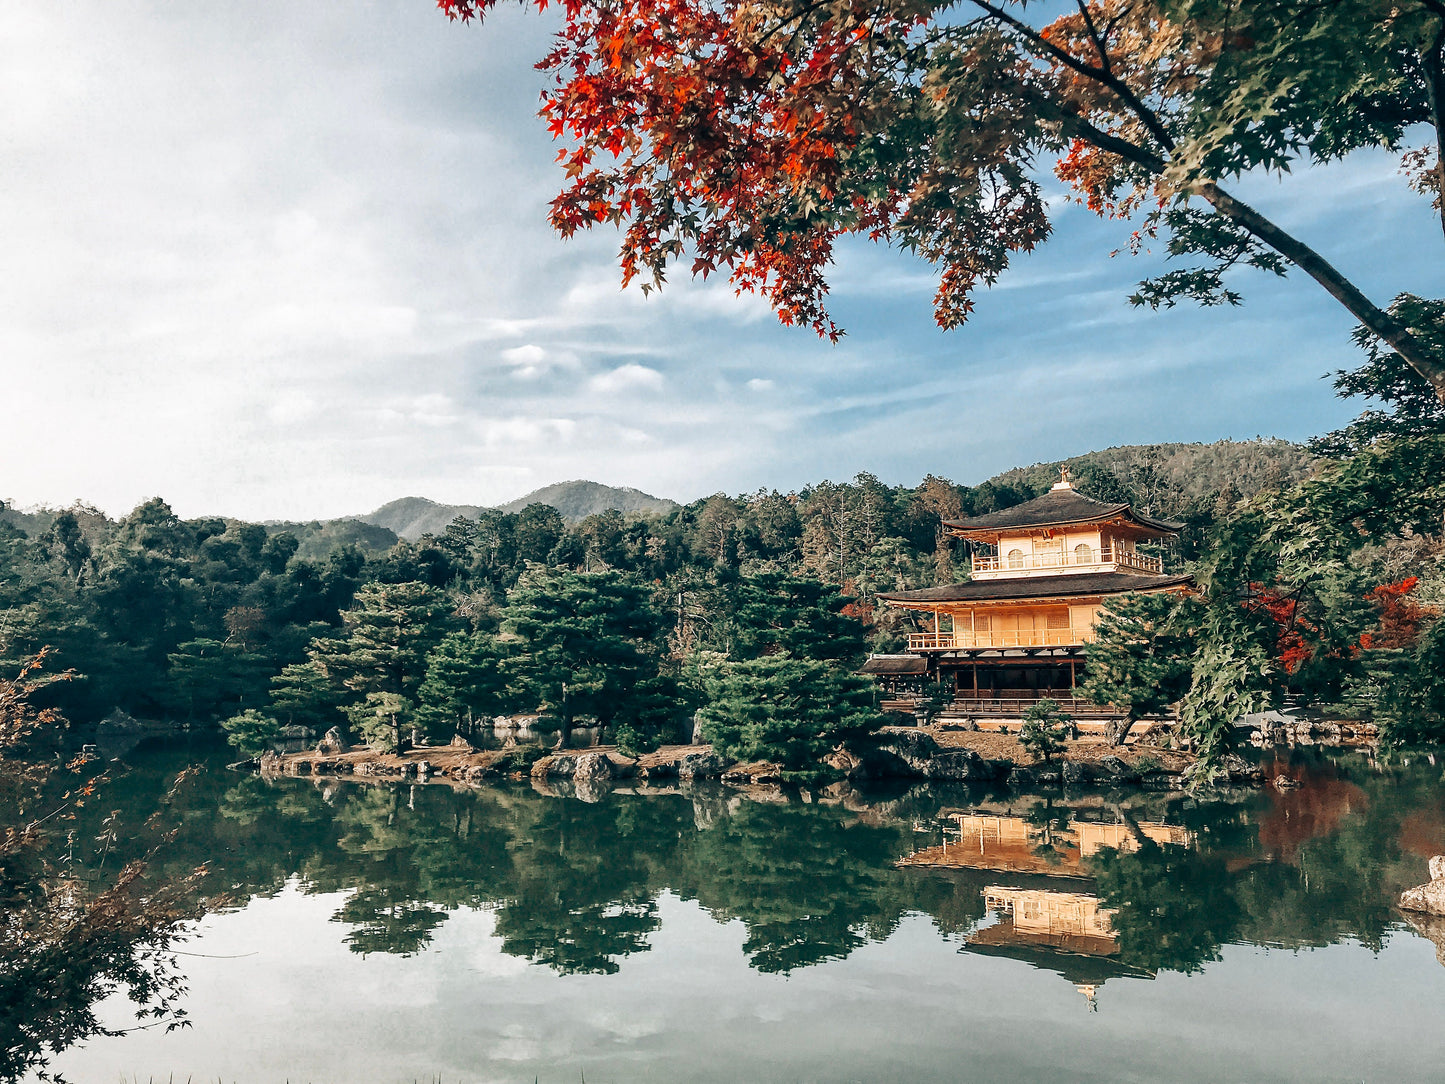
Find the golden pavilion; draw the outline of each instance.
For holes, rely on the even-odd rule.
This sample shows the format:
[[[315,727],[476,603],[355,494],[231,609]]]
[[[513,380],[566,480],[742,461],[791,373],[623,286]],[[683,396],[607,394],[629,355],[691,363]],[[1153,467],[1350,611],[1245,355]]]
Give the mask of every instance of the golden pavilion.
[[[1175,538],[1183,524],[1137,513],[1128,503],[1102,503],[1074,489],[1066,467],[1050,492],[1022,504],[990,514],[943,523],[948,534],[972,544],[971,578],[967,582],[878,595],[881,601],[922,614],[931,627],[908,636],[908,655],[874,657],[862,669],[886,681],[907,676],[950,684],[959,700],[1012,703],[1050,696],[1072,706],[1073,689],[1082,678],[1087,646],[1093,639],[1100,608],[1111,597],[1134,592],[1188,591],[1193,578],[1165,573],[1162,558],[1139,547]]]

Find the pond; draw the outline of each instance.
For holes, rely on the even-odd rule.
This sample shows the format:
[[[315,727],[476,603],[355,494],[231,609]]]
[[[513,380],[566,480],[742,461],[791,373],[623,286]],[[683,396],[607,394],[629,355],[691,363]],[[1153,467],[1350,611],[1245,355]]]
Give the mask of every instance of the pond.
[[[212,768],[173,809],[184,828],[163,861],[176,872],[207,860],[231,903],[203,919],[184,948],[191,1028],[93,1040],[60,1056],[52,1067],[75,1081],[371,1082],[603,1081],[1440,1080],[1445,1062],[1445,951],[1392,907],[1399,890],[1427,879],[1426,857],[1445,852],[1445,784],[1429,764],[1380,771],[1360,759],[1305,761],[1280,763],[1298,788],[1192,796],[1170,793],[1016,795],[925,786],[816,795],[747,793],[717,787],[617,789],[589,800],[517,783],[475,790],[308,779],[265,780]],[[144,806],[182,753],[137,754],[110,794]],[[113,998],[105,1018],[123,1025],[126,1002]]]

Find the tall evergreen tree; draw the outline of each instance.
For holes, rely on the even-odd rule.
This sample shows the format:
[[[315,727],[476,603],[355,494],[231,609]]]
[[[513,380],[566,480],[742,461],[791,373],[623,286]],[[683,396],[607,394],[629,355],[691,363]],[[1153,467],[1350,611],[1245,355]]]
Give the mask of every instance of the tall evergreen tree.
[[[1183,697],[1190,687],[1195,640],[1193,625],[1197,623],[1199,604],[1190,597],[1173,593],[1127,595],[1107,602],[1095,630],[1096,640],[1087,647],[1087,675],[1080,691],[1096,704],[1113,706],[1124,715],[1122,724],[1114,727],[1109,736],[1115,744],[1122,744],[1133,724],[1145,716],[1162,714]]]
[[[472,734],[479,720],[498,714],[508,708],[507,675],[502,665],[504,653],[493,636],[475,632],[454,632],[442,640],[428,655],[426,675],[418,690],[418,721],[424,726],[429,737],[448,737],[454,733]]]
[[[721,755],[746,760],[768,760],[779,764],[784,778],[807,779],[817,774],[823,758],[840,743],[854,743],[874,733],[884,721],[873,705],[874,687],[869,681],[822,662],[779,654],[750,660],[723,661],[702,670],[708,700],[700,710],[703,735]]]
[[[579,715],[594,716],[603,728],[626,721],[639,707],[632,697],[639,684],[657,676],[664,619],[652,602],[650,591],[627,575],[615,572],[584,573],[531,569],[509,595],[502,627],[517,639],[517,650],[508,663],[516,695],[555,714],[559,722],[558,749],[567,746],[574,721]]]
[[[353,694],[344,711],[368,740],[389,745],[393,752],[400,747],[402,726],[413,718],[418,690],[426,675],[426,656],[447,633],[451,608],[441,591],[416,581],[394,584],[370,583],[357,591],[354,607],[343,615],[344,638],[317,640],[311,649],[311,661]]]

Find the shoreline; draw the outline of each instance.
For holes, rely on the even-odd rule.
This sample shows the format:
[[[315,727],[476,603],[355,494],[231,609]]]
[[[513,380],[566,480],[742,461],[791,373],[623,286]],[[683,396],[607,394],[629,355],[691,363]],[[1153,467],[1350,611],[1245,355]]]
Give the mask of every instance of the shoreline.
[[[741,787],[781,785],[784,781],[776,763],[729,761],[715,754],[710,745],[668,745],[634,758],[611,746],[558,750],[526,745],[481,751],[461,741],[449,745],[417,747],[401,753],[382,753],[365,746],[322,752],[268,753],[255,762],[262,776],[352,777],[360,781],[434,783],[476,787],[501,779],[546,781],[568,780],[589,790],[634,778],[642,782],[714,780]],[[1188,753],[1135,743],[1118,748],[1091,736],[1067,741],[1062,752],[1047,763],[1029,754],[1012,734],[937,726],[883,728],[875,744],[859,752],[837,750],[823,762],[843,782],[901,780],[980,784],[1022,791],[1063,785],[1071,788],[1183,790],[1184,773],[1195,761]],[[1264,785],[1264,770],[1233,754],[1224,762],[1220,785]]]

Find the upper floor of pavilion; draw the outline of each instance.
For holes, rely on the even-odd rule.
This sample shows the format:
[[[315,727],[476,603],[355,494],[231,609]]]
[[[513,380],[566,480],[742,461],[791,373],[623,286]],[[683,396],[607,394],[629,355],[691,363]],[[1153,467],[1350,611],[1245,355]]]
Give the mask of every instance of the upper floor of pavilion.
[[[1064,467],[1061,480],[1042,496],[1013,507],[976,517],[943,522],[948,535],[973,542],[972,577],[977,580],[1040,577],[1074,573],[1127,573],[1163,574],[1162,558],[1138,550],[1138,543],[1173,538],[1184,524],[1139,514],[1127,503],[1100,502],[1075,490]]]

